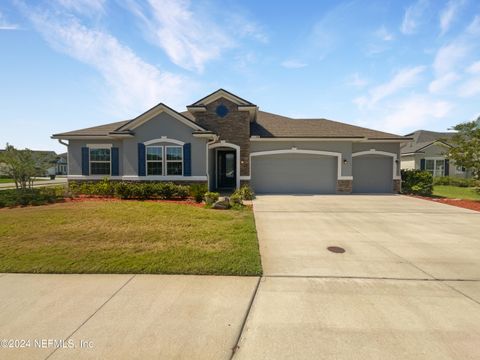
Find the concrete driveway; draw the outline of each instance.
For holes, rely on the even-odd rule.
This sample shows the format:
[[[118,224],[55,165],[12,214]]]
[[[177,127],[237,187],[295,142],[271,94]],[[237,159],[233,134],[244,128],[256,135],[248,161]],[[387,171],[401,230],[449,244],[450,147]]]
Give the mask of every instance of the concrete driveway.
[[[480,359],[480,213],[428,201],[393,195],[389,196],[260,196],[255,200],[254,207],[264,273],[246,322],[235,357],[240,359]],[[345,253],[333,253],[326,250],[330,245],[345,248]]]

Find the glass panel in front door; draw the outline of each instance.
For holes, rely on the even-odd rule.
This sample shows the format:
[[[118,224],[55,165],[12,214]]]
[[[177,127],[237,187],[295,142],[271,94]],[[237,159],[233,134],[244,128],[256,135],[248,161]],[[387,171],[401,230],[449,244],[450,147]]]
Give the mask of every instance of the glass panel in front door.
[[[226,178],[230,178],[228,179],[234,178],[235,166],[235,155],[232,153],[226,153],[225,156],[225,174]]]

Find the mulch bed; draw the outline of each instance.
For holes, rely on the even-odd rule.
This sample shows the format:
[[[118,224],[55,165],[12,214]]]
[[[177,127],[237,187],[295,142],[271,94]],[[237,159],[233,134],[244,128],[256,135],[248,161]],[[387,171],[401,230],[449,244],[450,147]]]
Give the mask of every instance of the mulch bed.
[[[148,199],[144,200],[132,199],[121,199],[112,197],[102,196],[87,196],[82,195],[72,198],[66,198],[65,201],[70,202],[76,202],[99,201],[115,202],[130,201],[139,201],[161,203],[166,203],[186,205],[203,208],[206,205],[202,203],[196,203],[193,199],[177,200]]]
[[[413,197],[431,201],[459,207],[468,209],[478,211],[480,212],[480,201],[470,200],[441,198],[427,197],[415,195],[409,195]]]

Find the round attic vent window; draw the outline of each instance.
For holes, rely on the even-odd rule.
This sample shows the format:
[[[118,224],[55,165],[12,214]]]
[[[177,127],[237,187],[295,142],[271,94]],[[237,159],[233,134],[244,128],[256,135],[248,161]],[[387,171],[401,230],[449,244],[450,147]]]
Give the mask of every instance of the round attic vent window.
[[[229,110],[228,109],[225,105],[221,104],[222,105],[217,106],[216,111],[216,113],[218,116],[223,118],[224,117],[228,114]]]

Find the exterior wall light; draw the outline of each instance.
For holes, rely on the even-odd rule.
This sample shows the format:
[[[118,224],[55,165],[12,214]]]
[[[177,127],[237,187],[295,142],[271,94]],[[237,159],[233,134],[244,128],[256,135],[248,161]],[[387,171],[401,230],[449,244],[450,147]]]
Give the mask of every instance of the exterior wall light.
[[[348,162],[347,159],[343,159],[343,163],[345,166]]]

